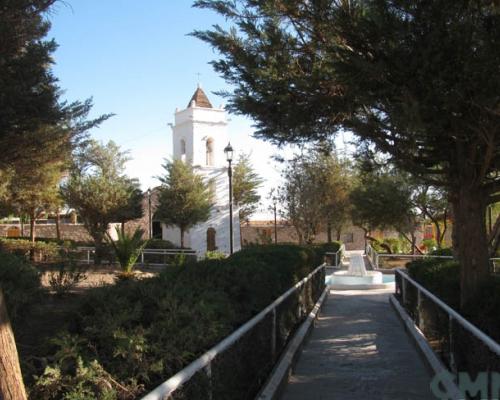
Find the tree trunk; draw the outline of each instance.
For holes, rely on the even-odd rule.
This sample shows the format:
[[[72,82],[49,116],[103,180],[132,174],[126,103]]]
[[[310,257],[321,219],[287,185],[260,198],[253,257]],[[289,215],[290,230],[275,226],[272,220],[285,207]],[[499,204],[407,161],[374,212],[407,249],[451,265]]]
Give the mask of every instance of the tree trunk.
[[[29,259],[32,261],[36,261],[35,259],[36,255],[35,252],[35,233],[36,235],[35,228],[36,215],[33,211],[30,215],[30,236],[31,246],[30,250]]]
[[[330,222],[328,222],[327,225],[327,242],[330,243],[332,242],[332,226]]]
[[[182,250],[184,247],[184,228],[180,228],[180,244]]]
[[[336,232],[336,240],[339,241],[341,240],[341,229],[337,229]]]
[[[26,400],[27,397],[22,377],[17,350],[13,333],[7,311],[2,291],[0,288],[0,400]]]
[[[31,213],[30,218],[30,240],[34,245],[35,241],[35,234],[36,236],[35,228],[36,230],[35,225],[36,217],[34,213]]]
[[[436,242],[438,249],[441,249],[442,247],[442,237],[441,228],[439,222],[439,220],[435,220],[434,222],[433,220],[436,230]]]
[[[461,306],[467,304],[478,292],[483,284],[488,280],[489,272],[489,256],[486,232],[486,220],[485,218],[486,206],[483,196],[480,190],[463,185],[457,192],[457,196],[452,199],[454,221],[453,222],[453,249],[461,267]]]
[[[56,220],[55,218],[56,226],[56,237],[59,242],[61,239],[60,224],[60,220],[59,209],[57,209],[56,212]]]

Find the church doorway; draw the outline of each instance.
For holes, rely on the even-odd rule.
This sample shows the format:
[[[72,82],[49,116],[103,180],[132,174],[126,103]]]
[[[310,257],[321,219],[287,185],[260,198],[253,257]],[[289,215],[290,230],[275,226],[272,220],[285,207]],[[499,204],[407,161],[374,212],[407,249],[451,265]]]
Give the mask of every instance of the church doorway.
[[[216,230],[213,228],[208,228],[207,231],[207,251],[214,251],[217,249],[216,242]]]

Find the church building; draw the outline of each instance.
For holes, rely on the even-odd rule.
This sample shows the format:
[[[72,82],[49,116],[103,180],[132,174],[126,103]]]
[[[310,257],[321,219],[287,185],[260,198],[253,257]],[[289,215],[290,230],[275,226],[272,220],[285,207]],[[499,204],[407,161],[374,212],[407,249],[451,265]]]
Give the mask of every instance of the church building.
[[[206,222],[198,224],[185,233],[184,245],[196,251],[198,257],[203,257],[206,252],[216,250],[229,254],[230,248],[229,182],[226,156],[224,150],[228,143],[226,111],[222,108],[214,108],[202,89],[199,85],[186,108],[175,112],[175,122],[172,126],[173,136],[173,159],[179,159],[192,165],[196,173],[200,174],[208,185],[213,205],[209,218]],[[239,218],[237,208],[233,206],[233,251],[238,251],[241,247]],[[180,232],[178,228],[162,226],[162,238],[180,246]]]

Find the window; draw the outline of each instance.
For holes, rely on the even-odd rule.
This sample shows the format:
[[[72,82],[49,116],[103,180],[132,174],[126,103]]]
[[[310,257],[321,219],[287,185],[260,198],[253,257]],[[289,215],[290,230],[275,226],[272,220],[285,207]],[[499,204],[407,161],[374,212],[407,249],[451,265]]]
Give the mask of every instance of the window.
[[[162,239],[162,235],[163,237],[161,222],[159,221],[153,221],[152,224],[152,237],[155,239]]]
[[[213,164],[213,140],[212,138],[208,138],[206,142],[206,165],[208,166],[212,166]]]
[[[211,178],[208,182],[208,186],[209,200],[212,205],[216,202],[216,180],[215,178]]]
[[[184,139],[181,139],[180,143],[181,159],[183,161],[185,161],[186,157],[186,143]]]
[[[207,231],[207,251],[214,251],[217,249],[216,242],[216,230],[213,228],[208,228]]]

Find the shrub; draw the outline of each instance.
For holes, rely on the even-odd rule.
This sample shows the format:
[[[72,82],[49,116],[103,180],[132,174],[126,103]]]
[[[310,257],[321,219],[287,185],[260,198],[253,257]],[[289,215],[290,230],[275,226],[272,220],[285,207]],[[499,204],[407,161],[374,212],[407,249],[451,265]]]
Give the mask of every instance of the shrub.
[[[425,258],[417,261],[413,261],[407,264],[407,268],[410,275],[414,279],[445,302],[455,309],[459,309],[460,300],[460,267],[458,262],[452,260],[448,261],[440,259]]]
[[[142,239],[144,232],[141,228],[137,228],[132,235],[122,231],[117,226],[116,231],[118,239],[114,242],[108,234],[108,239],[113,249],[122,270],[121,278],[126,278],[133,275],[132,271],[136,262],[147,242]]]
[[[176,246],[171,242],[167,240],[155,239],[150,239],[147,244],[147,248],[150,249],[174,249],[179,248]]]
[[[430,253],[430,255],[439,256],[453,256],[453,252],[452,248],[443,248],[439,249],[436,249]]]
[[[216,260],[225,259],[227,255],[222,252],[215,250],[213,251],[207,251],[205,254],[205,259]]]
[[[0,238],[0,247],[2,251],[29,259],[31,252],[34,252],[35,259],[39,261],[49,261],[57,259],[59,256],[59,244],[52,242],[37,241],[34,243],[28,240],[22,239],[10,239]]]
[[[150,389],[181,369],[258,312],[316,267],[317,255],[310,247],[271,245],[267,246],[257,246],[238,252],[223,260],[204,260],[166,269],[157,277],[141,280],[119,281],[115,286],[91,289],[82,302],[71,330],[71,339],[68,345],[68,334],[62,335],[56,345],[59,354],[68,354],[69,349],[76,349],[71,357],[70,368],[61,360],[51,364],[35,385],[36,390],[42,390],[46,382],[55,382],[57,388],[62,386],[66,388],[52,395],[48,389],[43,392],[46,400],[67,397],[76,386],[86,390],[94,390],[95,376],[104,378],[108,374],[125,389],[136,395],[141,384]],[[90,375],[83,374],[83,367],[94,370]],[[104,394],[93,392],[88,394],[90,399]],[[121,400],[125,396],[117,394]]]
[[[69,292],[80,282],[86,279],[86,275],[83,268],[77,266],[77,264],[72,260],[70,259],[66,261],[57,263],[53,266],[58,270],[56,271],[49,272],[48,278],[48,282],[52,291],[59,296],[63,296]]]
[[[33,304],[40,294],[40,276],[36,268],[33,267],[24,260],[14,255],[0,252],[0,286],[3,290],[10,318],[15,322],[19,315],[24,314],[31,305]]]

